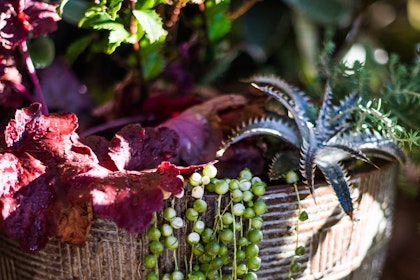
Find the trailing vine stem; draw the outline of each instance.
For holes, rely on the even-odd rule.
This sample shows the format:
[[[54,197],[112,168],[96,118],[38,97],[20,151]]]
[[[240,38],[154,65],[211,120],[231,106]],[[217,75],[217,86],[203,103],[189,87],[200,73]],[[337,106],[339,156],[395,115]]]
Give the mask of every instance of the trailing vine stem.
[[[298,204],[298,219],[296,220],[295,227],[296,234],[295,247],[295,252],[296,252],[299,246],[299,227],[300,217],[302,213],[302,211],[299,193],[299,192],[296,181],[295,183],[294,181],[293,186],[295,191]],[[295,259],[296,255],[295,253],[292,257],[291,262],[289,269],[289,275],[287,276],[291,277],[294,264],[295,264]]]
[[[38,99],[38,100],[41,104],[42,105],[41,110],[44,115],[48,115],[49,114],[48,109],[40,84],[39,79],[38,79],[34,65],[28,51],[27,41],[23,41],[20,45],[20,48],[24,59],[25,65],[27,69],[34,88],[35,93]]]
[[[233,219],[232,225],[233,225],[234,232],[233,239],[233,254],[232,271],[232,279],[237,279],[237,249],[236,230],[236,219]],[[232,202],[231,205],[231,212],[233,216],[233,208],[234,206]]]

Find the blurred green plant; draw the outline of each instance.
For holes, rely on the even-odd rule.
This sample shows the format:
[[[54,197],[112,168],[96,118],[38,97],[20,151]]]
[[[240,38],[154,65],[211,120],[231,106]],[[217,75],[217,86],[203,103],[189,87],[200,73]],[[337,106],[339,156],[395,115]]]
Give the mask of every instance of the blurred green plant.
[[[206,1],[186,0],[181,0],[169,2],[164,0],[131,1],[115,0],[103,0],[95,2],[89,2],[85,0],[65,0],[61,2],[60,8],[64,20],[81,28],[94,31],[75,40],[68,49],[67,56],[69,62],[73,63],[81,53],[87,50],[93,53],[113,54],[117,48],[123,45],[133,45],[134,55],[138,56],[135,60],[139,67],[140,74],[145,80],[149,80],[159,75],[167,64],[173,47],[178,47],[170,44],[174,41],[178,42],[177,31],[173,28],[178,21],[183,8],[187,6],[198,6],[199,13],[185,16],[184,20],[190,29],[192,34],[196,33],[210,45],[214,44],[230,31],[232,19],[229,15],[229,0],[210,0]]]
[[[388,135],[402,146],[412,150],[414,146],[420,146],[420,116],[418,113],[420,109],[420,64],[410,65],[405,64],[400,61],[397,55],[391,55],[387,64],[381,67],[367,63],[356,61],[350,66],[342,61],[338,63],[331,58],[335,47],[333,41],[326,41],[323,50],[320,55],[319,63],[321,71],[318,72],[317,83],[311,86],[316,90],[323,81],[328,80],[336,94],[335,98],[340,98],[350,92],[356,92],[360,94],[359,104],[356,112],[356,118],[358,121],[354,123],[357,130],[363,130],[367,127],[374,127],[376,130]]]

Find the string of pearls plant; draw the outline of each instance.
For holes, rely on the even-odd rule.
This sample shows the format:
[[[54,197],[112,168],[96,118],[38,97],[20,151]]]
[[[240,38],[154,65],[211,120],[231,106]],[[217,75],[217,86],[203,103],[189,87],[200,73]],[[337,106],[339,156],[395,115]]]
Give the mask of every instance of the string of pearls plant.
[[[235,279],[253,280],[258,278],[255,272],[260,268],[261,262],[258,245],[263,239],[262,227],[263,223],[262,215],[267,211],[267,205],[260,198],[266,192],[266,183],[246,169],[242,170],[236,179],[216,179],[217,169],[212,165],[208,165],[199,173],[194,173],[186,180],[185,195],[191,197],[186,210],[181,213],[175,206],[178,198],[173,198],[160,217],[156,215],[152,226],[148,228],[147,235],[149,242],[149,253],[144,258],[144,265],[148,270],[145,280],[179,280],[186,279],[193,280],[218,279],[222,280]],[[177,252],[180,242],[174,233],[181,228],[186,228],[188,232],[185,236],[190,255],[185,257],[184,264],[185,271],[181,271],[180,260],[177,259]],[[174,271],[162,273],[158,270],[159,259],[165,250],[173,251]],[[216,205],[215,209],[208,207],[207,198],[216,196]],[[206,215],[212,215],[211,223],[204,219]]]
[[[289,272],[288,276],[285,280],[293,280],[293,274],[301,271],[301,265],[298,261],[298,257],[305,255],[305,246],[300,245],[299,236],[299,228],[300,222],[304,222],[308,219],[308,215],[306,211],[302,209],[300,197],[299,192],[297,185],[299,178],[297,174],[293,171],[291,171],[286,174],[285,178],[287,183],[293,185],[296,195],[298,206],[298,217],[295,223],[295,227],[294,229],[296,233],[296,237],[294,254],[291,258],[291,262],[289,268]]]

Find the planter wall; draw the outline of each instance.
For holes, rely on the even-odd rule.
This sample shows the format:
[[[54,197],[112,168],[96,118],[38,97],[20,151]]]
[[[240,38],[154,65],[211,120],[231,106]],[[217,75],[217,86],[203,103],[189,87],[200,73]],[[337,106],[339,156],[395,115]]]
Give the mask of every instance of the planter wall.
[[[335,195],[330,187],[320,184],[316,189],[316,205],[308,190],[302,186],[299,191],[302,199],[301,204],[309,215],[309,219],[300,223],[299,237],[300,245],[306,245],[306,254],[298,259],[302,266],[301,273],[295,274],[295,279],[363,279],[378,279],[385,256],[387,244],[390,237],[392,221],[392,208],[397,170],[396,164],[387,164],[380,169],[376,169],[368,173],[361,173],[353,178],[354,186],[352,191],[355,207],[355,221],[351,221],[341,210]],[[54,240],[49,242],[46,248],[37,254],[22,252],[16,243],[0,233],[0,280],[46,279],[144,279],[145,271],[142,265],[143,256],[147,250],[147,242],[142,235],[132,235],[116,228],[112,222],[97,219],[92,227],[88,242],[80,247],[64,244]],[[270,186],[263,198],[267,203],[268,211],[264,216],[264,239],[260,244],[260,256],[262,260],[262,267],[257,273],[260,279],[274,280],[287,278],[291,259],[294,253],[296,234],[293,228],[297,218],[297,208],[296,195],[292,186]],[[164,269],[173,269],[172,253],[167,253],[167,259],[159,265]],[[187,249],[181,244],[178,254],[178,261],[183,264]],[[186,229],[180,229],[177,233],[180,238],[185,237]]]

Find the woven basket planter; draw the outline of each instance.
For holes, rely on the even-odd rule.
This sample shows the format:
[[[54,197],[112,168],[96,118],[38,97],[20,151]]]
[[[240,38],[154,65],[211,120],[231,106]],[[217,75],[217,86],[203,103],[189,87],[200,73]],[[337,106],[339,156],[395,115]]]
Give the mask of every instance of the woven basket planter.
[[[341,210],[336,197],[331,188],[325,185],[318,185],[316,189],[316,204],[307,189],[303,186],[299,187],[302,207],[309,213],[309,219],[299,224],[299,243],[306,246],[306,254],[298,258],[302,266],[301,273],[295,274],[294,279],[363,279],[378,279],[385,256],[387,244],[390,237],[392,221],[392,207],[396,176],[398,168],[396,164],[387,164],[381,168],[354,176],[352,193],[357,221],[351,221]],[[148,249],[146,237],[139,235],[128,234],[109,221],[97,219],[93,224],[88,241],[84,246],[79,247],[66,244],[53,240],[41,252],[34,254],[23,252],[17,244],[4,235],[0,235],[0,279],[6,280],[43,279],[145,279],[146,270],[142,264],[143,257]],[[264,240],[259,244],[262,263],[261,268],[257,273],[260,279],[282,279],[287,278],[291,259],[294,253],[296,238],[296,232],[292,229],[296,222],[298,205],[293,187],[289,185],[283,186],[270,186],[263,198],[267,203],[268,211],[264,216]],[[187,229],[181,229],[176,232],[180,241],[180,247],[177,252],[179,261],[182,265],[187,254],[184,241]],[[159,266],[164,271],[173,269],[172,252],[166,252]],[[187,198],[183,198],[184,202],[177,207],[185,207]],[[212,199],[207,199],[210,208]]]

